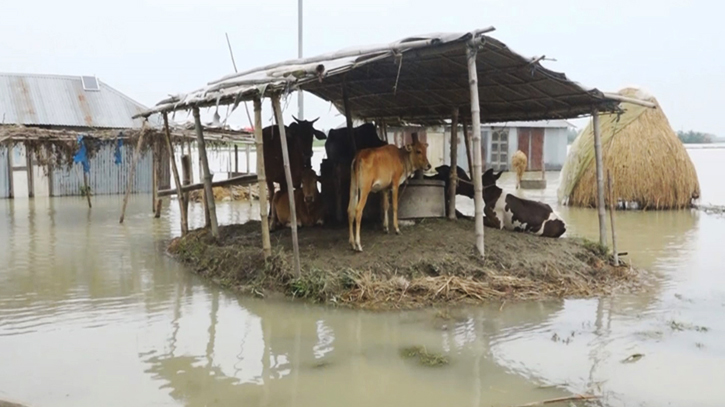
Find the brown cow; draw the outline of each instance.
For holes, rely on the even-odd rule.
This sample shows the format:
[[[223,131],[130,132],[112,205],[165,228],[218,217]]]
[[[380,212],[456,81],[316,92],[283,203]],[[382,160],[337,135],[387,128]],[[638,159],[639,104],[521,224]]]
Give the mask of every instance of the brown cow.
[[[304,168],[302,176],[302,188],[298,188],[294,190],[297,226],[311,226],[324,224],[324,211],[323,202],[317,187],[317,174],[310,168]],[[287,227],[291,226],[291,219],[288,194],[288,191],[277,191],[274,195],[272,204],[275,208],[277,216],[276,222]]]
[[[299,120],[293,117],[296,121],[289,126],[285,126],[285,130],[287,141],[290,170],[292,178],[293,188],[301,186],[303,168],[311,168],[311,158],[313,154],[312,145],[314,137],[321,140],[326,138],[324,133],[315,129],[313,125],[318,119],[310,121]],[[270,224],[275,225],[276,212],[272,203],[275,191],[274,182],[278,183],[282,192],[287,192],[287,186],[284,168],[281,143],[278,126],[274,125],[263,128],[263,149],[265,173],[270,204]]]
[[[360,226],[362,215],[369,193],[382,191],[383,208],[384,212],[383,227],[384,231],[388,234],[388,190],[392,188],[393,214],[393,222],[396,234],[400,234],[398,223],[398,189],[416,170],[429,170],[431,166],[427,158],[427,143],[421,143],[417,141],[400,149],[394,145],[388,145],[376,148],[362,150],[357,153],[352,163],[351,168],[350,199],[348,209],[349,233],[349,242],[353,250],[362,251],[360,240]],[[356,227],[355,235],[353,235],[353,227],[355,221]]]

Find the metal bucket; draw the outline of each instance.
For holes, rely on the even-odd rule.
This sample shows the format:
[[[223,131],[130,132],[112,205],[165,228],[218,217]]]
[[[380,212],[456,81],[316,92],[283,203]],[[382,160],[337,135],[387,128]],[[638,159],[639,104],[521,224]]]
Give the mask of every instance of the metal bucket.
[[[427,218],[436,218],[445,217],[445,182],[437,180],[417,179],[410,179],[407,184],[401,185],[400,189],[401,193],[399,198],[398,219],[404,219]]]

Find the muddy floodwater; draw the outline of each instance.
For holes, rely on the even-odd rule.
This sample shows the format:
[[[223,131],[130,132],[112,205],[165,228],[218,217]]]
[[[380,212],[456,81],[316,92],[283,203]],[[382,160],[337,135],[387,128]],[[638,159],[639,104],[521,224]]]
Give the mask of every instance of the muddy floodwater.
[[[608,406],[723,406],[725,388],[725,216],[697,211],[617,212],[619,247],[627,259],[655,275],[646,293],[598,299],[489,304],[478,308],[376,313],[345,310],[279,300],[244,298],[205,282],[164,254],[169,239],[179,233],[177,204],[172,200],[158,220],[152,219],[150,196],[140,195],[131,199],[124,225],[118,225],[122,197],[95,197],[92,211],[78,198],[0,200],[0,399],[37,406],[507,406],[588,392],[602,396],[601,403]],[[689,149],[700,178],[703,204],[725,205],[725,149]],[[594,210],[556,207],[569,224],[569,234],[597,238],[597,218]],[[258,217],[259,208],[244,202],[218,203],[220,223],[228,224]],[[400,348],[423,345],[427,351],[447,356],[450,364],[431,368],[401,357]],[[558,173],[551,172],[547,191],[524,191],[524,195],[554,204]],[[191,206],[194,225],[204,222],[200,206]],[[470,214],[473,202],[460,198],[459,207]],[[505,173],[504,184],[511,188],[513,178]]]

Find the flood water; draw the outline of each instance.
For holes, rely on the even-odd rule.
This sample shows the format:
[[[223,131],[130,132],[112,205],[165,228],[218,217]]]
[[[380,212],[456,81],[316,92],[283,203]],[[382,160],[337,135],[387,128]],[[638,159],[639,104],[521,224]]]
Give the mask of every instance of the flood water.
[[[639,212],[617,213],[618,248],[635,264],[656,275],[647,293],[599,299],[495,304],[452,311],[453,320],[435,319],[435,311],[368,313],[279,300],[264,300],[241,297],[201,280],[164,254],[167,241],[178,234],[178,207],[173,200],[159,220],[152,219],[150,196],[132,196],[124,225],[118,225],[122,197],[95,197],[92,211],[78,198],[0,200],[0,398],[36,406],[460,406],[507,406],[585,392],[601,395],[604,406],[721,406],[725,397],[725,258],[725,216],[695,211]],[[690,149],[700,179],[703,203],[725,205],[725,185],[722,180],[725,149]],[[597,218],[594,210],[556,207],[569,224],[569,234],[597,238]],[[432,369],[399,357],[399,348],[417,345],[448,355],[451,365]],[[220,222],[226,224],[258,217],[258,207],[239,202],[218,204]],[[526,196],[555,203],[558,173],[549,173],[547,191],[525,191]],[[199,205],[191,207],[194,224],[203,223]],[[461,199],[458,206],[465,212],[472,210],[471,200]],[[622,361],[634,354],[645,355],[631,364]],[[513,177],[505,173],[503,183],[511,188]]]

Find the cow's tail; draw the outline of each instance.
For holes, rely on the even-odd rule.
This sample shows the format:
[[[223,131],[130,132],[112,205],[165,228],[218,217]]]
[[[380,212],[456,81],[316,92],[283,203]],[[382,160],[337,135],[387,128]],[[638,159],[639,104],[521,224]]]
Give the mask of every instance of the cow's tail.
[[[359,197],[359,178],[358,163],[356,159],[354,158],[351,164],[350,191],[349,203],[348,208],[348,215],[349,219],[354,218],[356,209],[358,203]]]

